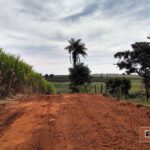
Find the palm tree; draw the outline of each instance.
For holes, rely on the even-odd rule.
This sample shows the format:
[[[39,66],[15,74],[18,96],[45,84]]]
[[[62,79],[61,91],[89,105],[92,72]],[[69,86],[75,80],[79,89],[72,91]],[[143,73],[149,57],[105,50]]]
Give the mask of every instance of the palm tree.
[[[67,49],[70,55],[70,58],[71,64],[73,60],[73,64],[74,68],[79,62],[80,64],[80,55],[84,57],[88,56],[86,55],[88,54],[84,51],[88,49],[86,48],[84,43],[81,42],[81,39],[75,40],[74,38],[70,38],[72,39],[68,41],[69,43],[69,44],[66,48],[65,46],[66,51]]]

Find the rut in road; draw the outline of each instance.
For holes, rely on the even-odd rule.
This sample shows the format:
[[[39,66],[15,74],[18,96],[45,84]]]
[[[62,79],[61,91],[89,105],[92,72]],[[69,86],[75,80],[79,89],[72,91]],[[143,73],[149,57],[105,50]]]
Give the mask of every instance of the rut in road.
[[[45,96],[41,96],[37,97],[29,98],[23,101],[17,101],[10,103],[4,104],[0,104],[0,150],[120,150],[146,150],[150,149],[150,143],[139,143],[139,127],[146,126],[150,126],[150,108],[138,105],[122,102],[117,101],[110,98],[104,97],[99,95],[81,94],[66,94],[68,95]]]

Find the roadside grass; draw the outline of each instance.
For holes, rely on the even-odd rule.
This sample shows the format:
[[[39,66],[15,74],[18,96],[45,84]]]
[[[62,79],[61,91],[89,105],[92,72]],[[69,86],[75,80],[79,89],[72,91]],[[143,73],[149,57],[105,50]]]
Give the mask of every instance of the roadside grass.
[[[52,82],[56,90],[56,93],[59,94],[65,94],[70,92],[69,86],[70,82]],[[133,80],[131,81],[132,87],[130,91],[130,94],[138,93],[139,92],[144,93],[144,87],[143,89],[141,80]],[[103,85],[103,93],[105,93],[105,82],[92,82],[90,86],[90,90],[89,93],[93,93],[94,95],[94,93],[99,94],[101,91],[101,85]]]
[[[144,93],[144,87],[141,80],[132,80],[131,82],[132,86],[130,92],[130,94],[133,94],[139,92]]]
[[[148,102],[144,99],[127,99],[129,100],[124,100],[122,101],[130,102],[136,104],[140,104],[141,105],[150,107],[150,99]]]
[[[58,94],[65,94],[70,93],[70,91],[69,86],[70,82],[53,82],[54,87],[55,87],[57,95]],[[130,91],[130,94],[143,93],[144,93],[144,88],[142,84],[142,81],[140,80],[133,80],[131,81],[132,87]],[[101,90],[101,85],[103,85],[103,93],[105,93],[105,82],[92,82],[90,86],[91,87],[89,93],[93,93],[94,95],[95,91],[97,95],[98,94],[101,92],[100,88]],[[142,98],[136,98],[130,99],[130,98],[127,100],[123,100],[121,101],[130,102],[136,104],[140,104],[144,106],[149,106],[150,108],[150,99],[148,103],[144,98],[144,97]],[[95,89],[95,85],[96,87],[96,92]]]
[[[70,93],[70,91],[69,86],[70,82],[53,82],[54,87],[55,87],[57,95],[58,94],[63,94]],[[105,83],[103,82],[92,82],[90,86],[90,90],[89,93],[94,93],[92,94],[97,93],[97,94],[100,93],[101,89],[100,91],[101,85],[103,85],[103,92],[105,89]]]
[[[23,94],[54,94],[55,92],[55,90],[52,84],[45,79],[41,74],[36,72],[30,65],[26,63],[18,56],[8,53],[4,52],[3,49],[0,48],[0,98],[3,98],[18,94],[18,93]]]
[[[69,84],[71,83],[67,82],[53,82],[53,84],[55,88],[57,94],[65,94],[70,93]]]

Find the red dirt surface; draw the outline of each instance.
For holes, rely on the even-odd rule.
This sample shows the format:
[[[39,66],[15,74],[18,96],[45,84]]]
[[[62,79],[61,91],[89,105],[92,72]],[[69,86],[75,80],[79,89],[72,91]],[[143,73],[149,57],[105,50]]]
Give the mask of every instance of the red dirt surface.
[[[138,105],[122,102],[117,101],[112,99],[97,95],[83,94],[75,94],[69,95],[44,96],[29,98],[23,101],[16,101],[9,103],[4,103],[0,104],[0,150],[150,150],[150,143],[139,143],[139,127],[146,127],[150,126],[150,108]]]

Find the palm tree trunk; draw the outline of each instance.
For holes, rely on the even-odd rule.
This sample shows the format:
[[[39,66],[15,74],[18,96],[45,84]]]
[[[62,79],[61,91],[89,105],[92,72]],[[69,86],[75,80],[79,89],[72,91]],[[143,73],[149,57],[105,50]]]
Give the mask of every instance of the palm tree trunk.
[[[70,58],[70,62],[72,65],[72,62],[71,53],[69,57]]]
[[[75,67],[77,62],[77,56],[76,52],[73,52],[73,56],[72,54],[73,60],[73,67]]]

